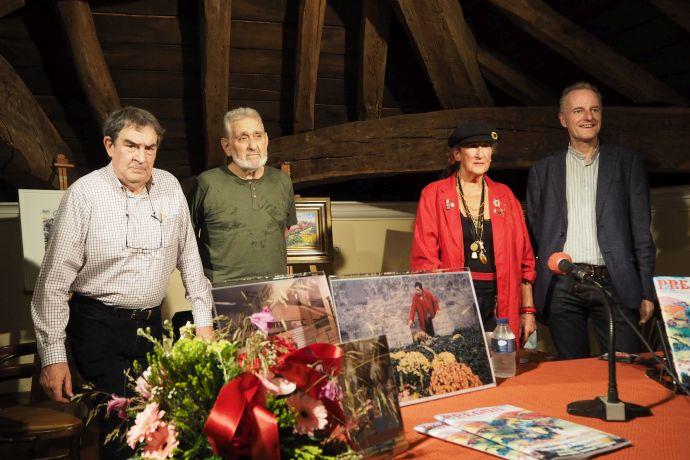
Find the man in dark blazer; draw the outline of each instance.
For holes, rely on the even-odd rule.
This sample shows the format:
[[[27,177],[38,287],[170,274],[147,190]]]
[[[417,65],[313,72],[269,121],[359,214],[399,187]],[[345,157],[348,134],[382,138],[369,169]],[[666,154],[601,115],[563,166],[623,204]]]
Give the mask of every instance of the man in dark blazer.
[[[637,154],[617,146],[600,143],[599,139],[602,117],[601,95],[596,88],[585,82],[575,84],[565,89],[561,99],[559,119],[569,135],[569,145],[562,150],[534,164],[528,173],[527,216],[537,255],[537,277],[534,287],[534,299],[540,320],[548,325],[559,356],[566,359],[590,356],[587,322],[591,318],[600,348],[607,351],[608,337],[608,317],[605,307],[597,296],[577,289],[575,281],[566,276],[551,274],[547,265],[549,257],[555,252],[569,252],[575,262],[590,273],[599,276],[613,293],[616,304],[633,325],[642,324],[651,317],[653,310],[653,287],[652,280],[655,258],[655,248],[650,231],[651,217],[648,186],[642,158]],[[635,352],[639,350],[639,339],[621,317],[614,305],[618,351]]]

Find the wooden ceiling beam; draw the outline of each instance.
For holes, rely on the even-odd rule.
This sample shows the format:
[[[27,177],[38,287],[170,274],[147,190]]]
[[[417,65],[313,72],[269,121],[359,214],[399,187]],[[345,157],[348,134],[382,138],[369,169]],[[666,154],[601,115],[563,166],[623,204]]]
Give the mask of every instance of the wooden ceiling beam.
[[[546,106],[555,104],[558,100],[558,96],[556,92],[526,74],[506,57],[492,50],[479,45],[477,57],[482,73],[486,79],[507,94],[526,105],[539,106],[541,105]]]
[[[296,133],[313,130],[315,125],[315,105],[317,82],[317,74],[326,6],[326,0],[301,0],[299,7],[299,21],[297,43],[294,97],[293,130]]]
[[[488,2],[501,10],[519,27],[618,92],[635,102],[643,104],[664,103],[675,105],[688,105],[688,99],[646,71],[641,67],[618,53],[605,43],[553,9],[540,0],[488,0]]]
[[[690,31],[690,3],[686,0],[651,0],[652,3],[667,16],[686,30],[686,31]]]
[[[225,136],[223,124],[223,118],[229,107],[229,93],[230,41],[232,13],[231,8],[232,4],[231,0],[203,0],[200,4],[200,19],[201,75],[205,153],[205,165],[207,169],[223,164],[226,157],[220,145],[220,139]]]
[[[0,18],[4,17],[25,6],[25,0],[0,0]]]
[[[0,127],[0,174],[4,180],[20,188],[43,188],[47,186],[57,187],[57,181],[52,170],[52,164],[57,155],[61,153],[71,158],[70,150],[29,89],[13,68],[10,63],[0,56]]]
[[[81,0],[56,0],[57,8],[61,21],[63,30],[68,40],[75,68],[81,87],[84,92],[91,111],[98,124],[102,124],[111,112],[121,107],[120,101],[101,48],[97,35],[90,7],[87,1]]]
[[[272,140],[270,162],[275,165],[289,160],[291,167],[291,176],[294,183],[310,184],[375,175],[436,171],[442,170],[447,164],[448,155],[447,138],[456,125],[483,119],[497,127],[501,136],[499,150],[492,160],[492,168],[523,169],[552,152],[567,147],[567,132],[561,126],[557,118],[557,106],[544,107],[511,107],[471,108],[387,117],[374,120],[351,122]],[[607,141],[634,149],[643,154],[651,171],[690,172],[690,157],[686,154],[690,139],[690,108],[646,108],[606,107],[603,131]]]
[[[477,60],[477,45],[469,26],[465,21],[461,7],[457,0],[431,0],[424,2],[416,0],[394,0],[395,9],[402,23],[415,46],[441,105],[444,109],[479,106],[492,106],[493,101],[485,82],[482,77]]]
[[[363,0],[362,15],[360,29],[360,61],[358,79],[358,114],[360,120],[380,118],[383,100],[390,22],[392,12],[388,0]]]

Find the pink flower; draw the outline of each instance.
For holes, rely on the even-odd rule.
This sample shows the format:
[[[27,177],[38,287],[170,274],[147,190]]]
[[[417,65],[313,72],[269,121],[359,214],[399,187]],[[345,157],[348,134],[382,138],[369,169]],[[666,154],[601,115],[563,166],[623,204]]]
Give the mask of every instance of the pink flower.
[[[343,390],[335,379],[330,379],[321,389],[319,393],[319,398],[323,398],[328,399],[332,401],[340,401],[343,396]]]
[[[147,436],[156,431],[165,412],[165,411],[158,411],[158,403],[149,403],[144,410],[138,413],[135,420],[135,424],[131,427],[127,433],[127,444],[133,449],[135,449],[137,444],[143,442]]]
[[[268,332],[268,323],[276,321],[272,315],[269,307],[265,306],[261,312],[257,313],[251,315],[250,319],[251,323],[255,326],[265,334]]]
[[[176,438],[176,433],[174,425],[161,422],[156,430],[146,437],[146,444],[142,454],[142,458],[146,458],[158,460],[163,460],[172,456],[173,450],[178,446],[179,442]]]
[[[328,423],[327,419],[328,413],[322,402],[311,397],[305,393],[292,394],[287,399],[287,403],[296,412],[296,424],[294,431],[298,433],[313,436],[315,430],[321,430],[325,428]]]
[[[152,396],[151,387],[148,381],[151,374],[150,368],[147,368],[139,378],[137,378],[136,383],[135,391],[143,398],[149,400]]]
[[[254,375],[259,379],[266,390],[270,392],[274,393],[278,395],[286,395],[290,394],[296,390],[296,384],[284,378],[280,377],[275,377],[271,372],[265,377],[257,373]]]
[[[126,410],[130,402],[130,399],[111,394],[111,398],[109,402],[108,400],[106,411],[106,416],[110,416],[111,413],[115,411],[121,420],[126,420],[127,418]]]

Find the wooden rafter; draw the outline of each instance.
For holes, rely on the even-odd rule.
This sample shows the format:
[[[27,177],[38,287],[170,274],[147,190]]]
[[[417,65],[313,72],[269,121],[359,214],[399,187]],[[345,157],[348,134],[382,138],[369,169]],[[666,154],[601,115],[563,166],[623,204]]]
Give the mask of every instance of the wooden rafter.
[[[637,103],[666,103],[676,105],[687,105],[689,100],[647,72],[639,66],[618,53],[602,41],[557,12],[540,0],[487,0],[504,12],[516,25],[560,54],[625,96]]]
[[[120,101],[101,48],[97,35],[90,7],[87,1],[79,0],[56,0],[57,7],[65,35],[67,36],[77,75],[88,102],[91,111],[96,120],[100,124],[105,120],[110,112],[120,108]]]
[[[391,9],[387,0],[363,0],[362,16],[360,30],[360,64],[358,78],[358,111],[360,120],[380,118],[383,98],[386,66]]]
[[[465,107],[493,105],[493,101],[479,69],[477,61],[477,44],[469,27],[465,20],[458,0],[430,0],[426,2],[415,0],[394,0],[395,9],[414,44],[426,70],[441,106],[446,109]]]
[[[205,162],[207,169],[224,163],[225,156],[220,145],[220,139],[225,136],[223,124],[223,118],[229,107],[229,74],[231,21],[232,15],[231,8],[232,0],[203,0],[200,5],[201,80],[202,90],[205,151]]]
[[[70,149],[65,143],[28,88],[9,63],[0,56],[0,126],[0,171],[3,179],[19,187],[44,187],[48,185],[57,186],[57,181],[52,173],[52,164],[57,155],[63,153],[70,157]]]
[[[25,0],[0,0],[0,18],[1,18],[25,6]]]
[[[690,32],[690,3],[686,0],[652,0],[652,3],[666,15],[686,30]]]
[[[317,74],[325,14],[326,0],[301,0],[299,8],[299,26],[297,42],[295,82],[294,95],[293,131],[297,133],[314,130],[315,122],[315,107],[317,80]]]
[[[479,45],[477,57],[482,73],[486,79],[503,91],[524,104],[534,106],[555,104],[558,99],[558,95],[554,91],[527,75],[514,64],[507,57]]]
[[[388,117],[333,126],[306,133],[279,138],[272,140],[271,161],[276,164],[290,160],[293,183],[315,183],[333,180],[374,175],[442,170],[448,163],[447,137],[458,124],[484,119],[497,127],[501,135],[500,151],[493,157],[492,168],[526,168],[535,161],[556,150],[567,147],[567,134],[558,121],[555,107],[495,107],[491,108],[472,108]],[[605,111],[604,134],[608,142],[624,145],[639,151],[644,155],[651,170],[661,171],[690,172],[690,158],[686,153],[690,138],[690,108],[635,108],[607,107]]]

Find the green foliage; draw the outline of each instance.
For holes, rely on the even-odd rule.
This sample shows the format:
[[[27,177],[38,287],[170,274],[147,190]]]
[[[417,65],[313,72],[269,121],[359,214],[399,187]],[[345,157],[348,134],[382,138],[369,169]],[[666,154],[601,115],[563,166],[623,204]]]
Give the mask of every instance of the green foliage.
[[[272,395],[268,395],[266,407],[269,411],[273,412],[276,417],[279,430],[280,429],[292,429],[296,424],[296,415],[293,409],[288,406],[286,398],[279,398]]]
[[[222,339],[210,342],[199,339],[191,335],[184,335],[174,343],[171,336],[165,337],[160,341],[152,340],[155,349],[148,355],[150,374],[148,381],[155,390],[154,399],[175,424],[178,434],[180,459],[212,458],[213,454],[202,431],[207,417],[222,386],[242,372],[236,358],[240,344]]]

